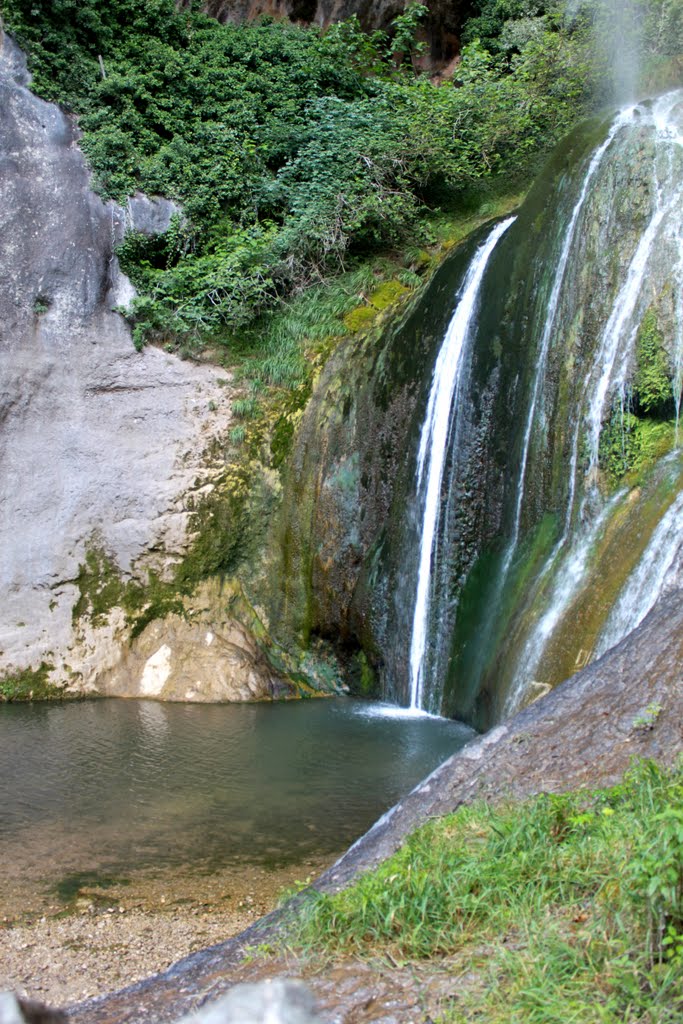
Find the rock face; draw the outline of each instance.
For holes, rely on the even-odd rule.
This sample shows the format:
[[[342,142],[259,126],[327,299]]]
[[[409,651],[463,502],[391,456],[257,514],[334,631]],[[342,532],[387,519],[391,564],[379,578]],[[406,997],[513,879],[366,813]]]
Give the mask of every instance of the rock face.
[[[324,28],[341,20],[356,16],[366,31],[386,29],[394,18],[402,13],[408,5],[405,0],[206,0],[204,6],[207,12],[221,21],[243,21],[252,20],[265,15],[288,19],[295,22],[317,25]],[[435,70],[443,68],[459,53],[459,35],[464,19],[471,13],[469,4],[460,0],[425,0],[428,11],[422,34],[428,45],[428,51],[423,62],[425,68]]]
[[[129,645],[123,645],[114,665],[108,670],[100,669],[98,686],[109,695],[193,702],[245,702],[259,700],[284,699],[297,695],[295,686],[272,666],[249,630],[223,610],[219,582],[209,581],[198,588],[197,592],[186,602],[184,615],[170,614],[163,619],[154,621]]]
[[[213,680],[219,648],[232,682],[228,690],[243,699],[272,692],[275,684],[250,638],[236,627],[217,633],[214,647],[206,647],[207,626],[170,624],[170,641],[158,629],[153,642],[141,637],[139,651],[129,657],[144,666],[126,691],[121,676],[135,666],[120,661],[130,639],[120,608],[102,622],[74,621],[80,594],[78,579],[89,552],[96,551],[125,578],[145,582],[149,571],[166,580],[192,540],[191,512],[225,465],[223,437],[230,418],[226,374],[215,368],[191,364],[152,347],[136,353],[124,320],[111,309],[131,296],[131,285],[119,272],[112,247],[126,225],[150,232],[167,227],[173,204],[134,197],[126,210],[102,202],[91,190],[88,170],[78,148],[76,127],[59,109],[30,94],[24,58],[10,37],[0,35],[0,348],[3,357],[0,391],[0,676],[50,665],[52,681],[87,691],[106,689],[107,672],[116,693],[157,689],[166,667],[143,669],[164,644],[173,650],[171,665],[182,662],[196,645],[203,671]],[[200,669],[191,678],[171,667],[163,686],[177,695],[199,690]],[[213,696],[226,696],[225,686],[211,684]]]

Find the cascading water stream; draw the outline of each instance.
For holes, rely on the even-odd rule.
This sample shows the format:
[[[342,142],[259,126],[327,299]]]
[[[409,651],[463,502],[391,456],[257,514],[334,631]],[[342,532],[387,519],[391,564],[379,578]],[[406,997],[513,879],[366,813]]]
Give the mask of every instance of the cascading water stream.
[[[618,131],[633,119],[634,108],[630,107],[620,113],[612,125],[606,139],[593,155],[585,175],[581,191],[573,210],[565,235],[546,311],[545,324],[539,348],[530,404],[525,426],[519,472],[515,491],[516,495],[513,528],[501,571],[501,588],[507,576],[519,538],[525,487],[525,481],[533,430],[546,372],[549,349],[555,327],[560,297],[570,254],[575,237],[577,224],[587,199],[593,179]]]
[[[553,570],[555,576],[544,611],[536,620],[522,646],[504,708],[509,715],[522,705],[552,636],[585,581],[592,552],[611,512],[626,494],[622,490],[605,502],[597,485],[601,435],[611,400],[618,395],[624,412],[626,386],[642,318],[651,298],[648,289],[648,273],[662,235],[674,221],[683,199],[675,153],[683,143],[683,135],[670,117],[682,100],[680,92],[657,100],[649,113],[641,107],[638,111],[643,122],[647,119],[655,131],[654,206],[597,342],[572,431],[568,476],[569,486],[563,532],[541,571],[541,579]],[[519,529],[529,443],[541,387],[535,385],[525,434],[524,451],[517,495],[513,537],[516,545]],[[545,363],[548,342],[557,313],[557,303],[568,261],[560,262],[548,314],[539,363]],[[656,553],[673,544],[674,522],[667,529],[661,521],[662,537],[653,536],[651,560],[644,556],[643,571],[656,562],[666,564],[666,556]],[[637,602],[626,597],[620,602],[619,627],[623,636],[638,624],[633,611]],[[632,592],[627,587],[624,593],[639,594],[645,604],[645,588],[651,608],[661,588],[665,573],[652,581],[649,590],[635,580]],[[633,119],[634,107],[614,122],[620,127]],[[605,144],[595,155],[601,159],[606,151]],[[678,387],[675,369],[673,389]],[[510,552],[504,568],[509,570]],[[536,379],[542,379],[544,365]],[[600,160],[590,166],[597,170]]]
[[[424,710],[426,661],[433,572],[436,560],[435,543],[437,539],[442,486],[452,414],[457,413],[459,398],[459,382],[467,354],[467,347],[476,317],[479,294],[488,262],[498,242],[516,218],[508,218],[496,226],[474,256],[467,273],[451,320],[435,364],[426,414],[421,433],[417,464],[416,489],[420,506],[423,510],[417,581],[410,654],[410,708],[415,711]]]
[[[663,591],[669,586],[680,585],[683,568],[683,538],[681,527],[683,512],[683,491],[681,491],[658,524],[640,561],[628,580],[612,610],[595,649],[595,657],[599,657],[616,644],[640,624]]]

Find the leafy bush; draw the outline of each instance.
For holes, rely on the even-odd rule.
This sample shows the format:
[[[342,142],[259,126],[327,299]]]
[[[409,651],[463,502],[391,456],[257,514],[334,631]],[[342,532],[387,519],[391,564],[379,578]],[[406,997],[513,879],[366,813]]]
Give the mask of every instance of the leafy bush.
[[[646,415],[655,416],[670,416],[674,413],[673,390],[671,377],[668,367],[668,360],[654,310],[650,308],[643,319],[636,345],[636,369],[633,381],[634,400],[636,407]]]
[[[417,33],[427,8],[415,3],[395,19],[389,32],[364,33],[355,17],[323,32],[287,24],[222,25],[202,14],[196,1],[180,8],[169,0],[3,0],[3,16],[29,53],[36,91],[78,113],[83,145],[102,194],[121,202],[138,189],[174,199],[184,211],[163,240],[126,239],[120,256],[139,293],[129,312],[137,346],[148,338],[190,349],[218,339],[227,342],[295,292],[347,269],[358,258],[420,240],[426,210],[457,202],[478,183],[497,174],[518,175],[572,124],[589,103],[594,75],[585,38],[574,28],[568,33],[546,5],[530,0],[486,0],[478,9],[503,40],[497,48],[476,43],[473,23],[456,80],[437,86],[413,72]]]

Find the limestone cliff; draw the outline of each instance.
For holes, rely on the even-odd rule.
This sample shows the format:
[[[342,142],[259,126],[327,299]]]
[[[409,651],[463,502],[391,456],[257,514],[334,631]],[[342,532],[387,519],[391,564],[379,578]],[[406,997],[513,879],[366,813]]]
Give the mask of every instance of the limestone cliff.
[[[124,209],[102,201],[91,190],[89,173],[77,143],[77,127],[57,108],[31,94],[24,57],[10,38],[0,34],[0,346],[3,355],[0,385],[0,589],[0,678],[42,666],[51,681],[81,691],[114,691],[121,694],[155,693],[175,679],[176,695],[199,694],[208,679],[213,699],[259,697],[290,691],[244,632],[219,613],[213,646],[206,644],[207,612],[196,609],[174,624],[170,641],[163,628],[141,636],[133,649],[147,652],[122,663],[132,630],[116,600],[96,614],[82,588],[88,565],[99,568],[98,590],[131,582],[143,589],[151,576],[162,584],[191,547],[196,527],[193,512],[225,470],[224,436],[231,417],[226,371],[185,361],[153,347],[136,353],[126,323],[113,308],[129,299],[132,287],[119,270],[113,248],[127,226],[149,231],[166,228],[173,205],[137,197]],[[216,672],[216,662],[224,664],[226,643],[233,652],[233,670]],[[186,658],[194,645],[202,657]]]

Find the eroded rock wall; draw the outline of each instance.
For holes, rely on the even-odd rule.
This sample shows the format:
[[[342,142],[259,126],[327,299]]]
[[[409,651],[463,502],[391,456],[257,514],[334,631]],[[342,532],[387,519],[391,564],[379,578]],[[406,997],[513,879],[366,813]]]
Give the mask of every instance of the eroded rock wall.
[[[144,585],[151,570],[158,581],[169,580],[194,539],[193,511],[225,468],[225,435],[231,416],[226,372],[185,361],[154,347],[136,353],[125,321],[112,308],[131,297],[131,285],[119,272],[113,249],[127,223],[151,231],[167,225],[171,204],[134,198],[125,210],[104,202],[91,190],[89,173],[77,143],[77,127],[56,107],[32,95],[23,55],[8,36],[0,35],[0,499],[0,678],[46,665],[51,682],[87,691],[106,689],[108,679],[119,694],[143,694],[146,660],[126,654],[132,635],[121,607],[89,618],[80,580],[89,555],[123,579]],[[169,648],[168,678],[176,679],[176,693],[198,692],[197,682],[212,678],[224,655],[221,637],[234,648],[236,637],[222,616],[213,646],[205,643],[211,613],[203,611],[201,626],[170,630],[179,649],[157,625],[153,650],[144,632],[136,647],[152,659]],[[273,673],[245,637],[240,695],[269,696],[273,689]],[[200,669],[181,671],[193,642],[201,652]]]

